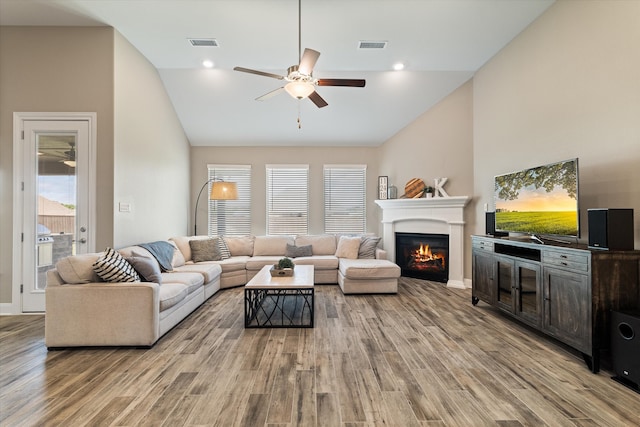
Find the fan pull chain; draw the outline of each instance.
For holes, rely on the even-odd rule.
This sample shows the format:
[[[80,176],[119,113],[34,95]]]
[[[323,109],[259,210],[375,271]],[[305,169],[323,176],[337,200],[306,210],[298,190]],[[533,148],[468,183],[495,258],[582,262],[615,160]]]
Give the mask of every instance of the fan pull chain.
[[[297,121],[298,125],[298,129],[301,129],[301,117],[300,102],[298,99],[298,116]]]

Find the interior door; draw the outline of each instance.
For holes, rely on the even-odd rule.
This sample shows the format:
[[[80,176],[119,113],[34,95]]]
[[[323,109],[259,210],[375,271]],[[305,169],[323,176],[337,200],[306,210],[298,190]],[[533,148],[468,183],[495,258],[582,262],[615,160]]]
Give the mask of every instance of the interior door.
[[[63,257],[87,252],[93,248],[89,193],[90,145],[90,122],[86,120],[23,120],[23,173],[22,186],[23,190],[22,217],[22,312],[45,312],[45,300],[46,272],[55,266],[56,262]]]

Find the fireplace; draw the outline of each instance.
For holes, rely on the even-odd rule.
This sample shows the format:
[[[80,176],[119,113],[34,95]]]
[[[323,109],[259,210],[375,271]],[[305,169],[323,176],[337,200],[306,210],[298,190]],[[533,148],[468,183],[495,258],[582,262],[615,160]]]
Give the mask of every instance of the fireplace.
[[[467,196],[454,196],[450,197],[440,197],[408,199],[375,200],[382,210],[383,245],[389,259],[397,263],[395,233],[410,233],[439,234],[448,235],[448,259],[446,265],[448,272],[447,286],[455,288],[471,287],[470,279],[467,286],[464,277],[465,234],[464,229],[464,208],[471,198]]]
[[[421,233],[399,233],[395,233],[396,262],[401,269],[403,276],[446,283],[448,282],[449,264],[449,236],[445,234]]]

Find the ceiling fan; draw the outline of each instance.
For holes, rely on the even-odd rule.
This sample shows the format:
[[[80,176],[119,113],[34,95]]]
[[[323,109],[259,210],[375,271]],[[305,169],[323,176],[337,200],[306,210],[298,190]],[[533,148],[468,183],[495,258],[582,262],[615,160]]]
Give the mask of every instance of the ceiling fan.
[[[306,47],[300,58],[299,65],[293,65],[288,68],[286,76],[240,67],[234,67],[234,70],[268,77],[287,81],[285,85],[256,98],[256,100],[263,101],[285,91],[295,98],[300,99],[308,98],[319,108],[329,105],[315,90],[316,86],[335,86],[358,87],[364,87],[366,83],[364,79],[318,79],[312,76],[314,67],[320,55],[320,52]],[[301,0],[299,0],[298,29],[298,37],[299,53],[301,50]]]

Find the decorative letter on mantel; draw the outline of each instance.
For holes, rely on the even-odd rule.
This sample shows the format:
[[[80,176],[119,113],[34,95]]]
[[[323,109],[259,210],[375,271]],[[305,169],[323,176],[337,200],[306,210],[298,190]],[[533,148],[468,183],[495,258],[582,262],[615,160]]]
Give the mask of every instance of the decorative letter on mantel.
[[[435,178],[434,181],[434,186],[435,188],[434,193],[434,197],[449,197],[449,196],[443,188],[444,184],[447,182],[448,178],[444,177],[445,178]]]

